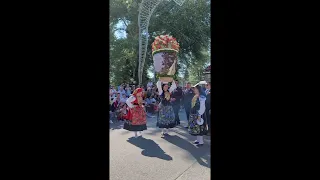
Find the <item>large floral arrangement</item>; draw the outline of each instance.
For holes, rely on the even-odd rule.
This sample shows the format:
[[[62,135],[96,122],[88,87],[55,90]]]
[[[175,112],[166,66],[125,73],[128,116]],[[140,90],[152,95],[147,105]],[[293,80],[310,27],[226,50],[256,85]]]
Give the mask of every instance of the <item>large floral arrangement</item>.
[[[157,36],[152,44],[152,55],[159,52],[172,51],[179,52],[179,48],[180,48],[179,44],[174,37],[167,35],[159,35],[161,36]]]

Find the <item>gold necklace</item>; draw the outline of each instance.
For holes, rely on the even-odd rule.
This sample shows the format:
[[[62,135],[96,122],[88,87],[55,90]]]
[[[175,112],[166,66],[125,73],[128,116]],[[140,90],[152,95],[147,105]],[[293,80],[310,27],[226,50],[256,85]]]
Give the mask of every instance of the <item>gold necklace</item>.
[[[170,99],[170,93],[169,92],[165,92],[165,98],[168,102]]]

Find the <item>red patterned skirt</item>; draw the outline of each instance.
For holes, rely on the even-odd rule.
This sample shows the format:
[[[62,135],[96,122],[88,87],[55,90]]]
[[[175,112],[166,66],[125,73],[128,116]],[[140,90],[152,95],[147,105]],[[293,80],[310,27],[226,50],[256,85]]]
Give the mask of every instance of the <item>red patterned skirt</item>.
[[[123,128],[130,131],[142,131],[147,129],[146,124],[146,113],[143,107],[141,106],[137,106],[133,108],[130,108],[126,117],[126,122],[125,120],[124,126]]]

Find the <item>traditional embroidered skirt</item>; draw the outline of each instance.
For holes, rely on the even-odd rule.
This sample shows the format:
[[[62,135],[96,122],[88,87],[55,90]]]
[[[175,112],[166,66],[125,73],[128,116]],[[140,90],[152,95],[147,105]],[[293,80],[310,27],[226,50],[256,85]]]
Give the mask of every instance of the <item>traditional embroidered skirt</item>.
[[[162,128],[172,128],[176,126],[175,115],[173,109],[174,108],[170,105],[165,106],[160,104],[159,111],[157,122],[157,127]]]
[[[140,106],[136,106],[128,111],[127,117],[125,121],[123,129],[125,129],[131,131],[142,131],[147,129],[146,122],[146,114],[144,108]]]
[[[198,115],[196,114],[190,114],[189,118],[188,131],[191,135],[198,136],[206,135],[208,131],[207,126],[206,118],[205,118],[203,114],[202,118],[204,119],[204,123],[202,125],[198,125],[197,122]]]

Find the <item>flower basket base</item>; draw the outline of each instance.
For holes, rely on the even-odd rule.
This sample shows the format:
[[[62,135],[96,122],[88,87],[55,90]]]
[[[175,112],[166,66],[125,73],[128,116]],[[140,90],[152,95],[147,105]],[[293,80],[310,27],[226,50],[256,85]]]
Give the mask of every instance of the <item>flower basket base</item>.
[[[173,77],[159,77],[160,81],[163,82],[172,82],[173,81]]]

